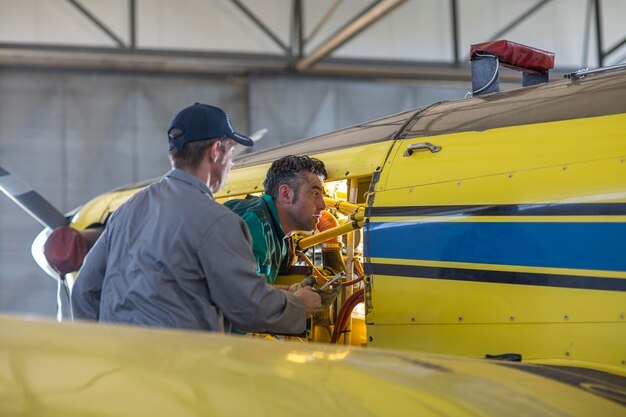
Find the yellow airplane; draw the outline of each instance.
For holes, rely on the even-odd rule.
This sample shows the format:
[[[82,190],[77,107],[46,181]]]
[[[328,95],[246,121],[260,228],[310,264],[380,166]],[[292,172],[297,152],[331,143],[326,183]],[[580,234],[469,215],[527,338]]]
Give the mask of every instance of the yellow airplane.
[[[26,322],[7,317],[0,319],[0,352],[6,359],[0,367],[0,406],[8,415],[85,414],[180,414],[351,415],[626,415],[626,66],[574,73],[559,81],[428,106],[239,158],[222,192],[215,196],[221,201],[259,193],[270,162],[289,154],[306,154],[323,160],[328,170],[326,221],[316,234],[293,236],[292,266],[279,276],[277,284],[293,282],[312,272],[323,282],[341,271],[344,291],[334,308],[311,325],[306,339],[277,343],[251,338],[99,325]],[[98,235],[111,213],[146,183],[126,187],[97,197],[74,212],[67,224],[81,233]],[[50,233],[49,227],[38,240],[41,245]],[[71,287],[74,275],[66,275]]]

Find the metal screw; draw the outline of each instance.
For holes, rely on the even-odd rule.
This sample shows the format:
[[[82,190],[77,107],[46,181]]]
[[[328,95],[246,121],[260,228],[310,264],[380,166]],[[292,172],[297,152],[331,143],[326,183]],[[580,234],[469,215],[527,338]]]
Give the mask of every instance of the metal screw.
[[[459,186],[461,186],[461,183],[463,182],[459,181],[458,181],[456,185]]]
[[[372,342],[373,341],[373,337],[371,336],[368,337],[369,342]]]
[[[569,320],[569,318],[568,314],[565,314],[564,316],[564,320]]]
[[[511,173],[507,175],[509,176],[508,177],[509,179],[513,177],[513,174]]]
[[[463,317],[461,316],[459,316],[458,319],[458,321],[463,321]]]
[[[412,322],[415,322],[416,320],[415,316],[412,316],[411,319]]]
[[[567,166],[563,166],[562,169],[564,171],[565,171],[569,168]]]
[[[512,315],[509,317],[510,321],[514,321],[515,319],[514,315]]]
[[[625,316],[625,314],[623,313],[620,314],[620,319],[624,320]]]
[[[570,356],[570,352],[568,351],[567,351],[564,353],[566,354],[564,355],[569,357]]]

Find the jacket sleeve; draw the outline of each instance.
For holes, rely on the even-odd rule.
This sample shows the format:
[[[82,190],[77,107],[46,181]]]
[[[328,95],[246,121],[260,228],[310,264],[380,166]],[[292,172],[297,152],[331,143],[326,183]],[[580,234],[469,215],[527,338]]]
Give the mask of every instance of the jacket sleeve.
[[[88,253],[79,272],[75,282],[72,288],[71,297],[73,315],[75,319],[98,320],[99,316],[101,292],[104,278],[106,271],[106,259],[108,235],[106,228],[102,234]]]
[[[200,245],[198,256],[206,278],[210,296],[213,302],[234,326],[245,331],[282,333],[283,334],[298,334],[306,331],[306,320],[304,306],[294,295],[268,285],[265,276],[256,274],[256,263],[251,251],[250,238],[247,228],[242,219],[234,214],[230,213],[214,221]]]

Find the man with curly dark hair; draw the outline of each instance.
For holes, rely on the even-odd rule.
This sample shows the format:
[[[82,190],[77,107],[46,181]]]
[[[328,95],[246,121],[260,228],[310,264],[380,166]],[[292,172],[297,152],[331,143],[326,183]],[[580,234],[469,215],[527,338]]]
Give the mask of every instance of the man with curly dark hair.
[[[321,212],[325,207],[323,196],[324,190],[323,185],[327,175],[323,162],[318,159],[305,156],[288,155],[273,162],[267,173],[264,183],[264,196],[238,200],[230,200],[224,204],[242,217],[248,227],[252,237],[254,254],[258,268],[257,273],[266,275],[269,283],[274,283],[287,251],[285,237],[296,231],[313,231],[321,216]]]

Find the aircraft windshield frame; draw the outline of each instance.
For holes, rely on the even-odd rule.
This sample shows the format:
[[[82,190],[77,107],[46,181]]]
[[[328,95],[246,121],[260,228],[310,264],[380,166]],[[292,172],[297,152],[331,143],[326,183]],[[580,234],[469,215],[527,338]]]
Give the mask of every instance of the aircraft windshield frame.
[[[394,139],[396,135],[415,114],[421,111],[424,107],[418,109],[414,109],[383,118],[356,125],[337,131],[315,137],[294,141],[281,146],[253,153],[239,159],[234,163],[237,168],[273,161],[284,155],[293,154],[315,154],[352,146],[380,142]]]

